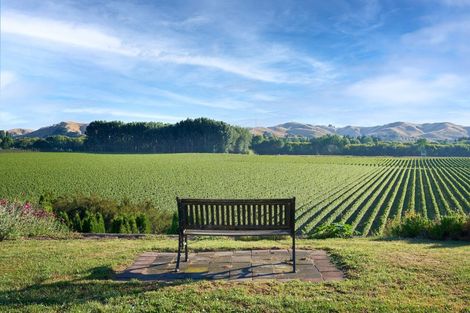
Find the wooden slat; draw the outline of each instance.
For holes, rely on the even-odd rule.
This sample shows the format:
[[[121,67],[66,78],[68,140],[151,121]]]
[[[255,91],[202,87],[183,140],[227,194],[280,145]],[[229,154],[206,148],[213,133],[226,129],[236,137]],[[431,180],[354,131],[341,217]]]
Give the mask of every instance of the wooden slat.
[[[258,224],[257,224],[258,226],[262,225],[262,205],[260,204],[258,204],[257,209],[258,220]]]
[[[201,225],[206,225],[207,223],[207,219],[205,210],[205,206],[203,204],[199,204],[198,207],[198,208],[200,212],[200,219]]]
[[[263,206],[263,225],[268,225],[268,218],[267,211],[268,211],[265,203]]]
[[[214,209],[212,204],[207,205],[209,206],[210,216],[210,221],[209,225],[215,225],[214,222],[214,218],[215,214]]]
[[[274,214],[273,221],[274,225],[279,225],[278,217],[279,211],[279,205],[277,204],[275,205],[274,206]]]
[[[232,226],[236,225],[235,216],[235,208],[234,204],[229,205],[231,206],[231,224]]]
[[[194,210],[193,205],[190,205],[189,221],[190,224],[193,225],[194,225]]]
[[[216,216],[216,220],[215,225],[221,225],[220,220],[220,206],[219,204],[215,204],[214,206],[215,208]]]
[[[247,206],[247,226],[251,225],[252,217],[252,206],[253,205],[249,204]]]
[[[250,223],[254,226],[256,225],[257,217],[257,212],[258,208],[257,204],[252,204],[252,223]]]
[[[210,224],[209,213],[209,207],[205,204],[201,205],[204,207],[204,225],[208,225]]]
[[[194,205],[195,215],[195,225],[200,226],[202,223],[200,221],[199,207],[199,205]]]

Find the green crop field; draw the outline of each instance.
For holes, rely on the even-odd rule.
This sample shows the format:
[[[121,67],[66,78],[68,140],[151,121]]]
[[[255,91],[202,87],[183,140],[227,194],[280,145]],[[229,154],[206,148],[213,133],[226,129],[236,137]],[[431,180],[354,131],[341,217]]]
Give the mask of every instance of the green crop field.
[[[57,195],[76,194],[93,194],[120,199],[127,197],[133,200],[150,200],[161,208],[175,210],[175,197],[253,198],[296,196],[298,205],[297,226],[300,231],[309,232],[322,223],[341,222],[352,224],[355,229],[365,235],[382,232],[387,218],[413,211],[424,214],[431,218],[447,214],[452,211],[470,212],[470,158],[399,158],[377,157],[309,156],[270,156],[211,154],[110,155],[106,154],[40,153],[16,152],[12,153],[0,153],[0,198],[16,198],[37,201],[40,194],[50,191]]]

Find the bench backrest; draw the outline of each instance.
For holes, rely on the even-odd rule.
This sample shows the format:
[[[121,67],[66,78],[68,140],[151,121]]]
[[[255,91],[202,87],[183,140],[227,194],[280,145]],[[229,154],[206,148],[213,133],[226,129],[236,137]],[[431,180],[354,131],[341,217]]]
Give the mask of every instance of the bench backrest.
[[[295,198],[283,199],[181,199],[177,198],[179,222],[180,229],[199,229],[222,230],[281,230],[288,229],[295,232]]]

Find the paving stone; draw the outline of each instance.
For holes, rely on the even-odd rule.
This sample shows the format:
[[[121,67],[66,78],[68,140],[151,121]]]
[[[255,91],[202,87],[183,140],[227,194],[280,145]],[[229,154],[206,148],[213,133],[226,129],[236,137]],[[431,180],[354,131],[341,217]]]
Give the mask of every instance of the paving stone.
[[[227,270],[232,268],[232,263],[228,262],[222,263],[216,262],[212,262],[210,263],[209,264],[209,269],[216,268],[224,269]]]
[[[252,255],[233,255],[231,259],[231,262],[236,263],[242,263],[251,262],[252,257],[250,256]]]
[[[253,276],[253,277],[257,275],[272,274],[274,273],[274,270],[272,265],[264,265],[260,266],[256,266],[252,268]]]
[[[207,279],[214,280],[225,279],[223,280],[229,279],[230,275],[230,271],[221,271],[223,272],[212,273],[208,273],[206,277]]]
[[[249,278],[251,281],[252,276],[252,272],[251,269],[239,269],[235,270],[231,270],[229,274],[230,275],[229,278],[230,280],[237,279]]]
[[[209,265],[189,264],[187,268],[184,271],[184,273],[206,273],[209,271],[208,266]]]
[[[333,272],[338,271],[338,268],[337,267],[332,265],[330,266],[323,266],[315,265],[316,268],[321,272]]]
[[[247,262],[243,262],[245,263],[231,263],[231,268],[235,270],[236,269],[252,268],[251,267],[251,263]]]
[[[127,270],[116,275],[116,280],[130,280],[135,279],[149,281],[155,280],[160,281],[189,280],[214,280],[221,279],[235,281],[275,279],[281,281],[298,280],[317,282],[324,280],[328,281],[345,279],[344,275],[330,260],[326,252],[321,250],[296,250],[297,270],[296,274],[292,272],[291,249],[266,249],[264,250],[249,250],[190,253],[188,262],[181,261],[179,273],[174,272],[176,259],[176,253],[143,253]]]
[[[328,256],[327,252],[323,250],[313,250],[309,253],[312,255],[319,256]]]
[[[228,256],[232,256],[233,252],[231,251],[219,251],[214,253],[214,257],[221,257]]]
[[[231,261],[232,256],[227,255],[225,256],[216,256],[210,260],[213,262],[224,263],[232,262]]]
[[[214,251],[208,251],[204,252],[198,252],[197,254],[198,256],[207,257],[213,257],[215,253]]]
[[[155,259],[152,263],[150,263],[152,266],[155,265],[170,264],[176,260],[173,258],[159,258]]]
[[[268,255],[270,254],[270,250],[252,250],[252,256],[263,255]]]
[[[296,250],[296,258],[304,258],[309,257],[311,253],[309,252],[311,251],[301,250]]]
[[[314,264],[316,265],[323,266],[332,266],[332,263],[328,260],[314,260]]]
[[[202,256],[195,256],[191,258],[189,258],[190,261],[199,262],[204,262],[208,263],[214,258]]]
[[[239,251],[234,251],[233,254],[235,256],[251,256],[251,250],[243,250]]]
[[[153,259],[147,259],[149,260],[142,259],[144,260],[140,259],[137,260],[132,264],[137,265],[143,265],[152,264],[154,262],[155,258],[151,258]]]
[[[297,258],[296,260],[296,264],[301,265],[312,265],[313,267],[313,260],[310,259],[306,257],[300,257],[302,258]]]
[[[146,275],[157,274],[166,274],[174,270],[174,268],[170,269],[171,268],[147,268],[147,269],[142,272],[142,273]]]
[[[276,273],[285,273],[292,272],[293,268],[292,265],[283,264],[279,265],[273,266],[273,272]]]

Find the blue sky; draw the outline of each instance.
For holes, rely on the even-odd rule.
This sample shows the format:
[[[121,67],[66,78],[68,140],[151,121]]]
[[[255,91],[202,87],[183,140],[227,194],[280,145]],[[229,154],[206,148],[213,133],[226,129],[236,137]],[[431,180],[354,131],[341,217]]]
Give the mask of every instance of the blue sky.
[[[19,127],[36,128],[65,120],[88,122],[93,120],[156,121],[174,122],[189,117],[205,116],[244,126],[268,126],[289,121],[323,124],[368,126],[397,121],[420,122],[446,121],[470,125],[470,0],[362,1],[231,1],[225,0],[173,1],[1,0],[1,66],[0,129]]]

